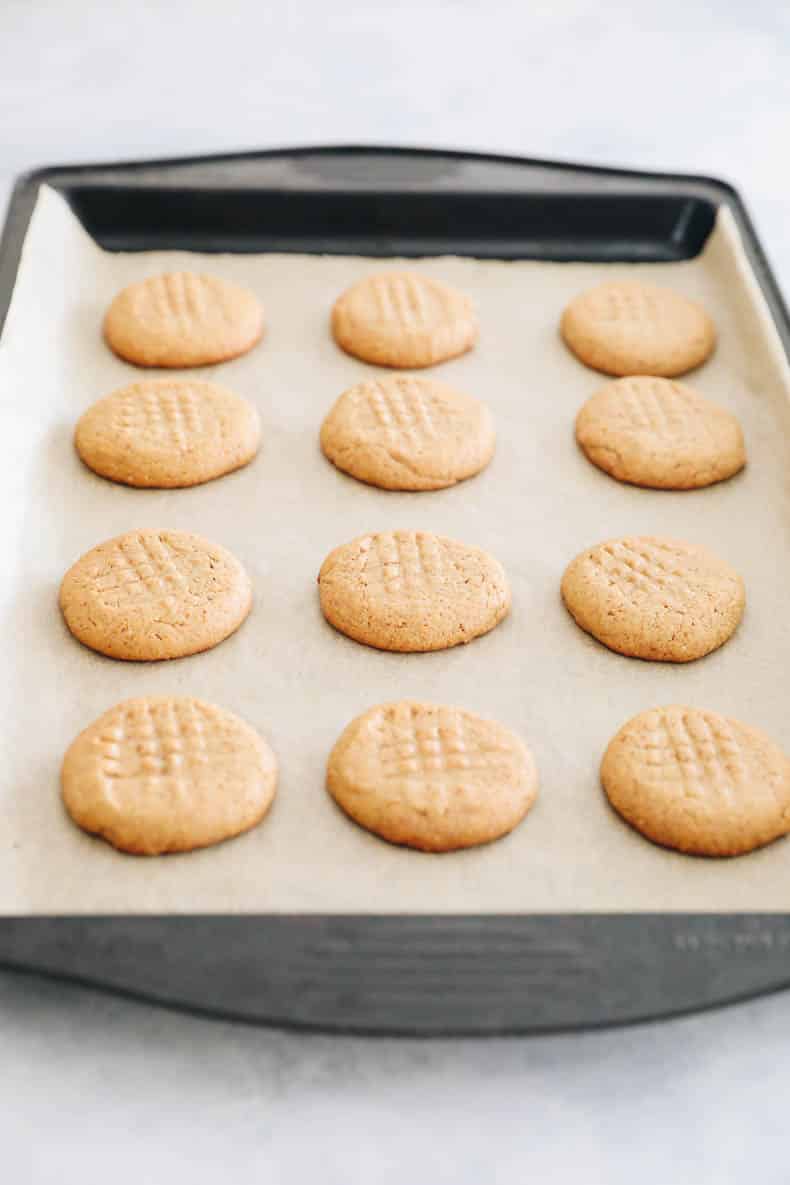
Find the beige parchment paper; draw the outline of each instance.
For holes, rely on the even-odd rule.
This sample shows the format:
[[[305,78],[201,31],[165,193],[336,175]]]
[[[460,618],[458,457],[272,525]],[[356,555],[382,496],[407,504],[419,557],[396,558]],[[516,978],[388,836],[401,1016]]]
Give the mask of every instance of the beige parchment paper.
[[[408,262],[472,294],[483,326],[479,349],[432,372],[489,402],[499,431],[496,458],[484,474],[449,491],[415,494],[384,493],[344,477],[322,458],[317,442],[321,419],[339,393],[374,370],[337,350],[327,330],[331,302],[349,283],[382,266],[381,260],[340,257],[104,253],[91,241],[58,194],[43,189],[31,223],[0,351],[3,554],[0,566],[3,750],[0,766],[0,912],[7,914],[89,912],[479,912],[790,909],[790,844],[785,840],[746,858],[719,862],[682,857],[650,845],[611,813],[598,785],[598,761],[609,739],[626,718],[651,705],[680,701],[741,717],[790,746],[790,388],[784,356],[730,218],[723,213],[700,259],[664,265],[593,265],[438,258]],[[203,372],[256,403],[264,425],[263,451],[250,468],[192,491],[138,491],[111,484],[83,469],[71,446],[74,421],[93,400],[141,375],[107,350],[100,337],[102,315],[117,289],[152,272],[176,267],[207,270],[251,286],[267,306],[266,341],[246,357]],[[580,404],[605,380],[571,358],[556,334],[560,311],[571,295],[606,276],[647,275],[702,300],[717,320],[721,341],[715,357],[690,380],[742,418],[751,462],[744,474],[727,483],[695,493],[649,492],[621,485],[591,467],[573,444],[573,419]],[[204,852],[156,859],[127,857],[75,829],[59,799],[59,761],[74,735],[108,707],[127,696],[195,693],[240,714],[267,735],[282,763],[278,800],[263,825],[245,836]],[[458,704],[503,721],[532,745],[542,778],[539,803],[517,832],[492,846],[431,857],[390,846],[360,830],[340,813],[324,791],[325,757],[349,719],[377,702],[402,696]],[[247,565],[256,589],[254,612],[236,635],[208,654],[162,664],[123,664],[95,655],[70,638],[57,611],[57,589],[63,573],[81,553],[110,536],[138,526],[167,526],[200,532],[230,548]],[[484,546],[504,563],[513,585],[513,615],[489,636],[447,653],[399,656],[366,649],[332,631],[320,615],[315,576],[327,551],[361,532],[398,527],[426,528]],[[688,666],[646,664],[611,653],[578,630],[560,604],[559,580],[568,559],[593,542],[630,532],[663,533],[708,544],[742,571],[748,587],[748,612],[736,637],[716,654]]]

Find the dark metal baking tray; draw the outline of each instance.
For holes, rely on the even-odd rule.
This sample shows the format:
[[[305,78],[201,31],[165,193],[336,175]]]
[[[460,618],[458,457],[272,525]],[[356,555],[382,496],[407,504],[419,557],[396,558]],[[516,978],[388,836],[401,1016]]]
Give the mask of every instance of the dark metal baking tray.
[[[578,1028],[656,1018],[727,1003],[790,984],[790,914],[635,914],[408,916],[316,915],[0,917],[0,966],[78,980],[175,1006],[259,1022],[343,1031],[415,1034],[501,1034]],[[705,177],[643,173],[498,156],[398,148],[329,147],[138,163],[47,168],[21,178],[13,192],[0,249],[0,326],[7,312],[24,238],[39,188],[48,184],[62,193],[91,236],[110,250],[278,251],[413,256],[449,253],[489,258],[650,262],[690,258],[701,252],[721,205],[732,212],[786,350],[790,356],[790,317],[738,193],[721,181]]]

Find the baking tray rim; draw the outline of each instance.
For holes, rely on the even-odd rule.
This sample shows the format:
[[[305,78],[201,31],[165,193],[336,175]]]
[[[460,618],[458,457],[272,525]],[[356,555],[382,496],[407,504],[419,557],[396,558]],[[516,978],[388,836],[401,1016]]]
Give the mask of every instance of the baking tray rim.
[[[720,177],[707,174],[638,169],[567,161],[553,158],[536,158],[516,155],[424,146],[338,143],[337,144],[284,146],[257,150],[102,162],[83,162],[37,166],[20,174],[16,180],[14,189],[31,184],[48,184],[60,173],[80,175],[87,172],[130,171],[198,165],[228,164],[266,159],[345,155],[350,156],[448,158],[459,161],[472,161],[547,169],[568,170],[581,175],[691,184],[706,184],[743,206],[739,192],[732,183]]]

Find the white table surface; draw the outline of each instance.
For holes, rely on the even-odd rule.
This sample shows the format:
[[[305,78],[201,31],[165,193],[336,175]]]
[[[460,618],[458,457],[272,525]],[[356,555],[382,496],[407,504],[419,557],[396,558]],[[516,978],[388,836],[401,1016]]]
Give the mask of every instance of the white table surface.
[[[477,149],[724,176],[741,189],[786,290],[790,288],[790,70],[790,8],[776,0],[610,0],[549,0],[533,3],[346,0],[131,2],[0,0],[0,205],[16,173],[39,164],[142,158],[307,143],[400,143]],[[77,988],[4,973],[0,977],[0,1176],[10,1183],[200,1182],[463,1183],[584,1180],[590,1182],[786,1182],[790,1007],[788,994],[693,1018],[617,1031],[537,1039],[422,1042],[295,1035],[187,1017]]]

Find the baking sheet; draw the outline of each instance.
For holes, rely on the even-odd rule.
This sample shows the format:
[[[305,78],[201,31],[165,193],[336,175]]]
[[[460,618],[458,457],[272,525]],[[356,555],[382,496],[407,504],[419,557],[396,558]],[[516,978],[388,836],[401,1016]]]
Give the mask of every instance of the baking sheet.
[[[438,258],[407,263],[470,292],[479,306],[483,334],[478,350],[430,372],[489,402],[500,435],[496,457],[484,474],[451,490],[418,494],[378,492],[338,473],[319,453],[320,420],[341,390],[376,371],[337,350],[328,333],[328,314],[336,294],[383,261],[348,257],[104,253],[90,240],[59,195],[43,187],[31,223],[0,351],[4,431],[0,442],[5,551],[0,575],[4,753],[0,769],[0,913],[207,912],[449,912],[786,910],[790,904],[790,845],[785,841],[733,862],[691,859],[651,846],[612,814],[598,786],[597,765],[610,736],[631,715],[654,704],[684,702],[738,716],[790,746],[787,704],[790,639],[790,386],[785,358],[728,212],[722,211],[702,257],[688,262],[640,265],[565,264]],[[178,267],[210,271],[253,287],[267,306],[265,343],[244,358],[202,371],[255,402],[263,420],[263,452],[248,469],[192,491],[135,491],[103,481],[81,466],[70,443],[75,420],[94,399],[141,376],[102,345],[99,329],[106,306],[119,288],[152,272]],[[585,461],[572,440],[574,413],[604,379],[580,365],[558,342],[559,313],[572,294],[608,276],[643,274],[703,300],[717,321],[721,340],[717,355],[690,381],[742,418],[751,462],[744,474],[725,484],[694,493],[650,492],[618,484]],[[151,860],[125,856],[76,830],[60,807],[59,760],[74,735],[106,708],[130,695],[197,694],[241,714],[269,738],[282,763],[278,799],[263,825],[239,839],[200,853]],[[527,739],[542,776],[540,799],[522,827],[495,845],[433,857],[389,846],[347,821],[323,790],[325,758],[345,723],[372,704],[401,696],[458,704],[500,720]],[[206,655],[160,664],[123,664],[92,654],[69,637],[56,607],[59,579],[78,555],[108,537],[141,525],[196,530],[228,547],[247,565],[255,588],[255,610],[237,635]],[[315,577],[327,551],[361,532],[398,527],[427,528],[486,547],[504,563],[513,585],[513,614],[490,635],[451,652],[396,656],[363,648],[331,630],[320,615]],[[560,604],[559,581],[568,559],[593,542],[626,533],[662,533],[708,544],[744,573],[748,594],[747,617],[733,640],[716,654],[688,666],[648,664],[614,655],[579,631]]]

